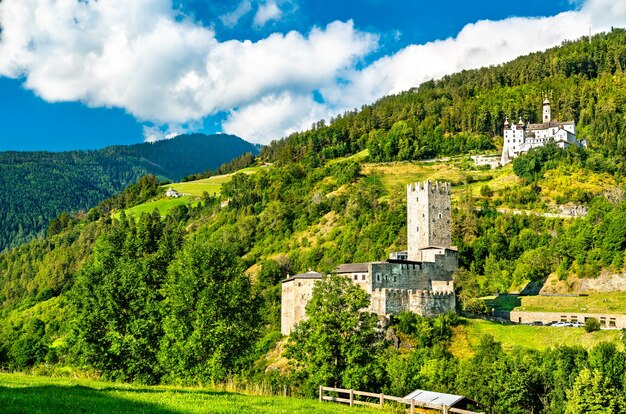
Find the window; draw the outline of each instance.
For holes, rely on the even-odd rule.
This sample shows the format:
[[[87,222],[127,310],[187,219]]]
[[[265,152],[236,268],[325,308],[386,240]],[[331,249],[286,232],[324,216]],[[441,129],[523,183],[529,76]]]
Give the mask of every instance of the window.
[[[377,274],[376,277],[377,282],[381,282],[380,281],[381,277],[380,279],[380,274]]]
[[[616,319],[614,318],[610,318],[609,323],[609,327],[616,327]]]
[[[442,213],[439,213],[438,216],[439,219],[443,218],[442,217]]]
[[[419,202],[419,197],[416,197],[416,202]]]
[[[417,232],[419,232],[419,226],[417,226],[416,229]]]
[[[563,314],[560,318],[560,321],[563,322],[567,322],[567,316],[563,316]]]
[[[394,275],[393,278],[393,282],[396,283],[397,281],[397,276]]]
[[[366,276],[364,273],[362,276],[362,280],[365,281],[366,280]]]
[[[358,275],[355,274],[353,277],[353,278],[356,282],[358,279]]]

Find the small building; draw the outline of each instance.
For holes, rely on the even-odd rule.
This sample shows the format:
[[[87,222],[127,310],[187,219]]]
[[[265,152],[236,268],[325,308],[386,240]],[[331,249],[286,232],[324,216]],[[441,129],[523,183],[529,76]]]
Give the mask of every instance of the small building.
[[[175,198],[179,198],[181,195],[179,192],[174,189],[173,189],[170,187],[165,193],[167,197]]]
[[[470,157],[474,162],[476,167],[486,165],[490,167],[491,169],[495,169],[499,167],[501,160],[500,156],[495,155],[495,156],[475,155]]]
[[[434,404],[446,406],[449,408],[455,408],[465,410],[472,408],[477,408],[483,405],[464,396],[429,391],[417,389],[403,398],[410,400],[413,400],[420,403]]]

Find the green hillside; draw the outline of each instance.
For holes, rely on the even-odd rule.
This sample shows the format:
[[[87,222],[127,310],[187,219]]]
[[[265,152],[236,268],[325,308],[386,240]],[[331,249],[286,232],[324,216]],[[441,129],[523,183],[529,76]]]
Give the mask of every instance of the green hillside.
[[[154,174],[165,180],[178,181],[190,173],[218,168],[222,164],[247,152],[256,153],[256,148],[251,144],[237,137],[223,134],[210,136],[196,135],[183,135],[169,140],[126,146],[116,146],[93,151],[45,152],[0,152],[0,251],[24,243],[39,235],[45,234],[48,223],[62,212],[86,211],[147,174]]]
[[[297,394],[314,395],[317,385],[326,384],[404,395],[416,387],[460,394],[485,402],[492,413],[563,413],[577,391],[592,382],[602,385],[602,394],[622,405],[626,360],[619,333],[591,335],[588,341],[581,331],[566,331],[553,346],[538,346],[546,338],[525,327],[500,328],[478,322],[465,325],[452,315],[429,319],[405,314],[392,321],[398,346],[364,324],[350,332],[339,322],[305,350],[279,339],[281,278],[311,269],[328,273],[339,263],[382,260],[391,252],[406,249],[406,183],[424,180],[444,180],[452,183],[452,242],[458,249],[461,268],[454,279],[460,309],[477,313],[486,311],[482,297],[508,292],[533,290],[552,274],[564,283],[624,270],[626,243],[626,199],[622,190],[625,176],[620,137],[621,95],[626,92],[621,62],[626,54],[626,33],[618,30],[586,40],[522,58],[503,66],[464,72],[382,101],[267,146],[257,159],[247,157],[231,164],[248,167],[241,173],[221,170],[225,174],[170,185],[189,196],[167,200],[155,177],[147,177],[80,217],[59,218],[48,236],[0,254],[0,364],[9,371],[47,365],[53,369],[96,370],[105,379],[151,384],[202,384],[232,381],[275,387],[290,385]],[[550,145],[516,159],[510,166],[491,171],[475,167],[468,155],[476,151],[497,152],[498,137],[493,137],[504,114],[537,107],[535,92],[552,88],[557,96],[592,96],[594,115],[585,115],[586,101],[571,115],[564,100],[556,105],[563,117],[574,116],[591,148],[562,150]],[[560,206],[588,207],[587,216],[564,218],[555,214]],[[281,350],[297,360],[274,367],[267,353],[280,354]],[[335,355],[319,345],[330,339],[342,344]],[[339,298],[329,313],[351,298]],[[616,102],[609,109],[602,103],[609,98]]]

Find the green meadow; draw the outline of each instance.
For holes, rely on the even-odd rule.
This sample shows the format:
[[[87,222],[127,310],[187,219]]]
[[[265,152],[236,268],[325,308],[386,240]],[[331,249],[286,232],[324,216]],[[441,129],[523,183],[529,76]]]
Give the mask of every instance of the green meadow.
[[[0,374],[0,413],[105,413],[109,414],[122,413],[152,413],[163,414],[186,413],[331,413],[359,413],[363,414],[381,412],[379,410],[348,406],[332,403],[321,403],[315,400],[289,397],[280,397],[260,396],[203,388],[163,386],[144,386],[79,379],[40,377],[21,374]]]
[[[191,196],[200,197],[206,192],[211,195],[216,195],[220,193],[222,185],[231,181],[233,174],[226,174],[224,175],[220,175],[198,180],[192,181],[168,184],[163,187],[168,188],[170,187],[183,194],[187,194]],[[266,167],[254,166],[256,167],[249,167],[240,170],[236,173],[253,174]]]

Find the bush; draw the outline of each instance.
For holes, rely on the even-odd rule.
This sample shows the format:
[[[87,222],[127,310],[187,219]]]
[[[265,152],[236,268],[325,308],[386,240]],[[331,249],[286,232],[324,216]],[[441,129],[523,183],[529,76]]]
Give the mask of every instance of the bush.
[[[588,333],[600,330],[600,322],[595,318],[590,318],[585,321],[585,329]]]

